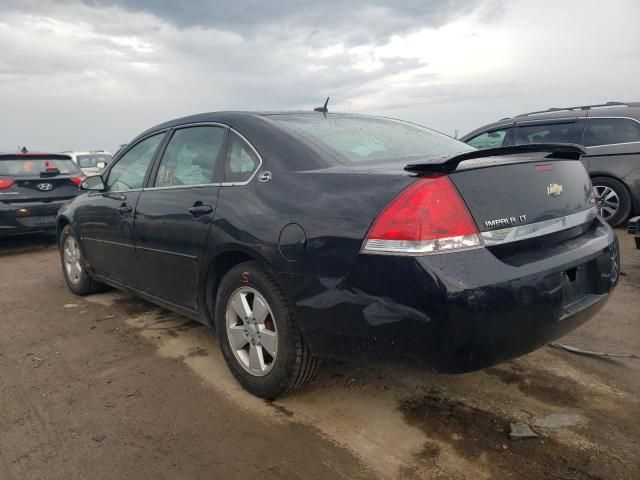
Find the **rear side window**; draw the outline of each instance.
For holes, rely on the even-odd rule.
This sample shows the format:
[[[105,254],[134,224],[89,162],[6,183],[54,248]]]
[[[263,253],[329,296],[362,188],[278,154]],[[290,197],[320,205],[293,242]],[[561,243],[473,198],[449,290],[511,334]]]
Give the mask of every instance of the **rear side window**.
[[[495,148],[504,146],[507,137],[507,133],[508,129],[501,129],[483,133],[472,138],[466,142],[470,145],[478,149]]]
[[[520,125],[517,130],[516,139],[516,145],[539,143],[574,143],[579,144],[581,141],[581,132],[578,126],[578,122],[571,122],[569,123],[537,124],[528,126],[524,125]]]
[[[138,143],[123,155],[111,169],[109,172],[107,182],[107,189],[111,191],[125,191],[142,187],[145,179],[146,173],[158,147],[163,139],[165,133],[161,133],[147,138]]]
[[[176,130],[168,144],[156,176],[155,186],[159,187],[166,186],[189,185],[207,184],[216,181],[214,177],[225,139],[225,129],[213,126],[200,126]]]
[[[224,182],[244,182],[248,181],[259,167],[260,161],[257,155],[251,146],[238,135],[234,132],[231,132],[225,165],[224,174]]]
[[[355,163],[380,162],[411,157],[430,157],[474,150],[469,145],[447,136],[420,126],[396,120],[373,117],[328,114],[326,118],[322,115],[273,115],[272,119],[283,123],[318,145],[336,153],[344,160]]]
[[[626,118],[588,118],[583,142],[585,146],[607,145],[640,141],[640,124],[634,120]]]
[[[24,158],[0,159],[0,175],[5,176],[12,176],[16,177],[27,176],[37,176],[42,172],[53,169],[57,169],[63,174],[80,173],[71,159],[48,159],[44,156],[32,157],[25,155]]]

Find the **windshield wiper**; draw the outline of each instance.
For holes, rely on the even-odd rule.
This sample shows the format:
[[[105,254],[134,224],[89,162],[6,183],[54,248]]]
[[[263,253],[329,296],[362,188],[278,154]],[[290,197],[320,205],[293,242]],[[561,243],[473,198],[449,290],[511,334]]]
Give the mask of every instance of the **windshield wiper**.
[[[43,171],[40,172],[40,177],[42,178],[46,178],[56,176],[61,174],[60,170],[57,168],[48,168],[47,170]]]

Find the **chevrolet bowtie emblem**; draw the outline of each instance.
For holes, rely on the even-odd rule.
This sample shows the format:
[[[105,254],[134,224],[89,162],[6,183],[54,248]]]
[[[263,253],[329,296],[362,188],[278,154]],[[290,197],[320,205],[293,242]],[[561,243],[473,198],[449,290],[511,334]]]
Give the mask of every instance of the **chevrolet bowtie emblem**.
[[[559,196],[563,191],[563,186],[558,184],[550,184],[547,188],[547,194],[550,196]]]

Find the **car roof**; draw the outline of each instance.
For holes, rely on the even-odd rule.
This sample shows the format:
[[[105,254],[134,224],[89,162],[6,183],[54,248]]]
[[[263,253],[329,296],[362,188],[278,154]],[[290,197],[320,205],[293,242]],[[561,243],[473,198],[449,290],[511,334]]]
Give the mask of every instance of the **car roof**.
[[[193,123],[216,122],[226,124],[232,127],[236,122],[252,119],[263,119],[266,117],[282,115],[303,115],[318,116],[322,115],[335,116],[354,116],[371,117],[371,116],[351,113],[333,112],[322,113],[303,110],[290,110],[288,111],[222,111],[201,113],[178,118],[157,125],[147,130],[147,132]],[[374,118],[383,118],[381,117],[373,117]]]
[[[296,166],[302,169],[309,169],[325,167],[329,164],[334,164],[338,161],[325,151],[316,146],[297,133],[269,117],[277,115],[324,115],[324,113],[304,111],[221,111],[196,114],[167,121],[148,129],[133,139],[119,152],[118,157],[126,153],[128,146],[136,144],[140,140],[155,133],[175,127],[203,123],[218,123],[229,126],[248,140],[261,156],[269,158],[282,165],[286,158],[296,158]],[[327,113],[328,116],[337,115],[353,115],[351,114]]]
[[[608,102],[604,104],[586,105],[571,107],[565,107],[561,108],[553,107],[543,111],[539,111],[524,113],[511,117],[507,117],[492,123],[487,124],[471,131],[460,138],[464,141],[482,132],[518,124],[542,120],[549,120],[566,118],[601,117],[623,117],[634,118],[640,120],[640,102]]]

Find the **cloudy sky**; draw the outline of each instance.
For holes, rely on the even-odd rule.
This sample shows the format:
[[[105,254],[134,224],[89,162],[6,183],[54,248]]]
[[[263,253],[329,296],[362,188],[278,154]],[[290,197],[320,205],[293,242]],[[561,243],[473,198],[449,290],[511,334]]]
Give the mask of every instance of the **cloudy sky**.
[[[310,109],[331,95],[330,109],[399,117],[420,123],[449,134],[464,133],[487,122],[529,110],[614,100],[640,101],[640,0],[386,0],[382,1],[294,0],[211,1],[201,0],[44,0],[0,1],[0,150],[14,150],[20,145],[42,150],[113,148],[158,122],[193,113],[220,110],[247,110]]]

